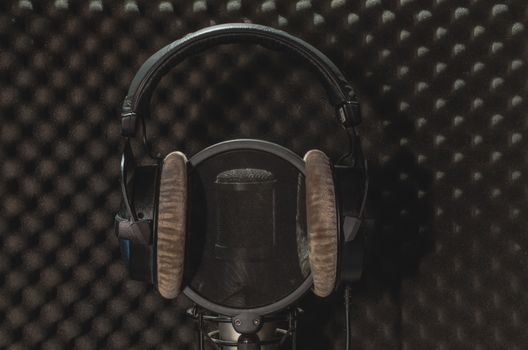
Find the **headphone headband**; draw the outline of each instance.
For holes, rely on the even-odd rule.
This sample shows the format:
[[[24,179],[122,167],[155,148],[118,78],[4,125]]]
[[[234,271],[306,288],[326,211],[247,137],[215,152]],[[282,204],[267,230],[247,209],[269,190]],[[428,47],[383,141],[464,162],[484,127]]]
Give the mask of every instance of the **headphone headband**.
[[[231,43],[248,43],[260,44],[268,48],[291,53],[309,64],[318,75],[327,91],[330,102],[335,106],[338,119],[345,128],[358,125],[361,120],[359,106],[351,86],[342,73],[329,58],[310,44],[283,31],[260,25],[241,23],[235,23],[212,26],[187,35],[163,48],[150,57],[140,68],[136,74],[130,86],[122,107],[122,136],[134,136],[137,128],[137,116],[143,118],[153,91],[162,76],[173,67],[188,57],[219,45]]]

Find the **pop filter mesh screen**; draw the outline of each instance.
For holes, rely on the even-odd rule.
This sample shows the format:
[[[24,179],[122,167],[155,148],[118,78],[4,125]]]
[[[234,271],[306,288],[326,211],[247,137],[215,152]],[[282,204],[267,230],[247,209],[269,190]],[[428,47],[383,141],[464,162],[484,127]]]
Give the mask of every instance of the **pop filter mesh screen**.
[[[303,177],[297,168],[284,159],[266,152],[253,150],[235,150],[216,155],[196,165],[191,171],[190,180],[191,216],[189,226],[189,242],[187,276],[191,288],[205,299],[218,305],[234,308],[252,308],[270,305],[294,292],[309,275],[308,261],[304,258],[307,252],[305,204],[298,198],[304,195]]]
[[[216,226],[215,230],[217,234],[215,246],[215,257],[222,261],[240,261],[244,263],[269,259],[274,259],[273,250],[276,246],[275,227],[275,177],[271,172],[260,169],[245,168],[224,171],[217,176],[214,187],[216,197],[215,208]]]

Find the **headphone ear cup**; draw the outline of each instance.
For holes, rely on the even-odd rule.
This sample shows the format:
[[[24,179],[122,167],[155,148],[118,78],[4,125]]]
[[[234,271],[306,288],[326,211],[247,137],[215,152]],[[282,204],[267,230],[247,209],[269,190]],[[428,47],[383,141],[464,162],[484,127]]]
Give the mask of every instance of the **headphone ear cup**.
[[[179,152],[172,152],[165,157],[162,168],[160,183],[157,228],[157,287],[159,292],[163,297],[171,299],[177,297],[180,291],[182,282],[184,263],[186,232],[187,190],[187,171],[186,167],[187,159],[183,153]]]
[[[331,294],[335,287],[337,274],[338,240],[338,224],[335,191],[333,175],[329,159],[321,150],[310,150],[304,157],[306,173],[306,205],[309,257],[314,286],[314,292],[317,296],[325,297]]]

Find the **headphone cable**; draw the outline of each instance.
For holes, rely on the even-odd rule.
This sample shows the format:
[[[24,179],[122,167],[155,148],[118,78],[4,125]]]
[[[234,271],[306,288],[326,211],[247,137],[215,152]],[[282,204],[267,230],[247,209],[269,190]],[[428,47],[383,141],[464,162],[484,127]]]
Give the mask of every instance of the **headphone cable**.
[[[351,323],[350,317],[351,299],[351,288],[348,284],[347,286],[346,284],[344,293],[345,317],[346,334],[345,347],[346,350],[351,350],[351,329],[350,331]]]

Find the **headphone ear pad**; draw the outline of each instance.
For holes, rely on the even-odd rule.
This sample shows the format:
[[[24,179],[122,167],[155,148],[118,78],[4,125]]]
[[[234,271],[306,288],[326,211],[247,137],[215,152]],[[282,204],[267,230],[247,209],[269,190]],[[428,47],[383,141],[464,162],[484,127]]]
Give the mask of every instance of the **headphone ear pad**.
[[[320,150],[311,150],[304,156],[306,176],[306,204],[309,257],[314,286],[314,292],[317,296],[325,297],[331,294],[335,287],[337,275],[338,240],[338,224],[334,180],[329,158]]]
[[[186,232],[187,190],[187,171],[186,167],[187,159],[183,153],[179,152],[172,152],[165,157],[162,168],[160,183],[157,228],[157,285],[159,293],[164,297],[171,299],[177,297],[180,291],[182,282],[184,263]]]

